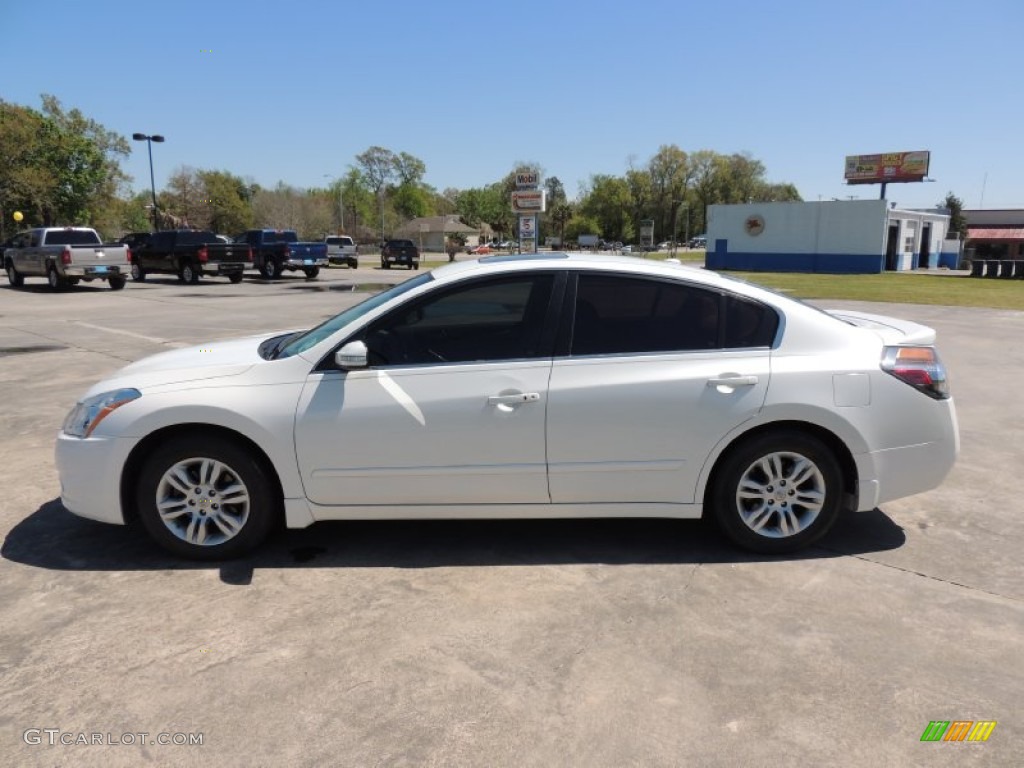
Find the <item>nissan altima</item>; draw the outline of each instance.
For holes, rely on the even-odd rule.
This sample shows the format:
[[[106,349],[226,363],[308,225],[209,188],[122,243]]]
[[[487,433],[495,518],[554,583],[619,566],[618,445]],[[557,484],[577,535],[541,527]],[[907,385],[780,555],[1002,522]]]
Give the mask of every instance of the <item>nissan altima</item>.
[[[593,255],[490,256],[444,266],[384,291],[308,330],[280,332],[168,352],[135,362],[88,390],[66,418],[55,445],[63,506],[79,516],[121,525],[136,517],[156,542],[180,557],[214,560],[242,555],[261,544],[279,520],[297,529],[322,520],[443,518],[713,517],[735,545],[765,553],[791,552],[820,538],[844,511],[861,511],[939,486],[960,449],[955,409],[932,329],[904,320],[847,311],[824,311],[749,283],[681,265]]]

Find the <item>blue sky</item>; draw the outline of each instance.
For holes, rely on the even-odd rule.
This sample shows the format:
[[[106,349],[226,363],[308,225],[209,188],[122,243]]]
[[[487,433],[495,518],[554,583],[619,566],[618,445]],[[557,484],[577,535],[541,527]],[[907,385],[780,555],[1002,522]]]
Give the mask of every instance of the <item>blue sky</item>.
[[[766,165],[769,181],[794,182],[804,199],[878,195],[878,186],[849,187],[842,184],[845,155],[930,149],[932,183],[890,185],[887,197],[905,206],[931,206],[951,190],[970,208],[1024,207],[1024,4],[1021,0],[806,2],[647,0],[620,3],[519,0],[515,3],[297,0],[241,3],[52,0],[44,5],[6,0],[0,7],[0,99],[38,108],[40,93],[50,93],[126,137],[137,131],[167,136],[153,151],[157,187],[179,166],[227,170],[271,187],[280,180],[299,187],[323,186],[372,144],[411,153],[427,163],[426,181],[437,188],[482,186],[502,178],[519,161],[533,161],[563,181],[571,195],[593,173],[621,174],[632,164],[642,165],[665,143],[690,151],[749,152]],[[125,166],[137,189],[149,189],[146,145],[139,143]]]

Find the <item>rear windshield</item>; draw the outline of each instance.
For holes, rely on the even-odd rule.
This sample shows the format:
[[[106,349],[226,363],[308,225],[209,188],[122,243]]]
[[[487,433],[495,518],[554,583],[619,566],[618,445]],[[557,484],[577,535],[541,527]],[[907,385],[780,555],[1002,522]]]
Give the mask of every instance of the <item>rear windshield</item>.
[[[207,231],[190,231],[188,232],[179,232],[176,239],[179,245],[186,245],[215,244],[221,242],[214,233]]]
[[[264,231],[263,236],[263,243],[274,243],[278,242],[293,243],[298,241],[297,235],[295,231],[281,230],[283,231]]]
[[[410,240],[397,239],[399,240],[392,240],[387,243],[388,247],[398,247],[402,248],[407,247],[414,247],[414,243]]]
[[[70,229],[68,230],[56,230],[50,231],[45,234],[45,245],[91,245],[102,243],[97,234],[94,230],[78,229]]]
[[[347,237],[328,237],[325,242],[329,245],[348,246],[353,244],[352,239]]]

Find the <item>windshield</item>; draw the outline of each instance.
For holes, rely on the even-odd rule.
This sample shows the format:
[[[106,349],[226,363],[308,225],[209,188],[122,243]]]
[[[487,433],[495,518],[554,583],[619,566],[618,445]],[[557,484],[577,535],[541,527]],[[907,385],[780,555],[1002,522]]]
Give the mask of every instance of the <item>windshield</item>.
[[[432,275],[428,272],[408,280],[387,290],[375,295],[331,318],[320,325],[296,337],[279,351],[275,358],[284,358],[299,354],[311,348],[347,325],[394,298],[412,290],[432,280]]]
[[[94,230],[88,229],[67,229],[63,230],[51,230],[46,233],[44,242],[48,245],[93,245],[101,243],[100,238]]]

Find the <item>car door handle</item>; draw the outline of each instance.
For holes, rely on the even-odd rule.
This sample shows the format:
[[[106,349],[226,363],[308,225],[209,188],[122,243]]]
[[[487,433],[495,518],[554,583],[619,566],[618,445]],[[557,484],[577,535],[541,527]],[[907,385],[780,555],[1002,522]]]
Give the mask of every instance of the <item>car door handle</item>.
[[[536,402],[540,400],[540,394],[535,392],[521,393],[505,395],[496,395],[488,397],[488,405],[512,405],[532,402]]]
[[[723,376],[711,378],[707,381],[707,386],[711,387],[728,386],[726,387],[755,386],[758,382],[758,377],[753,375],[745,376]]]

